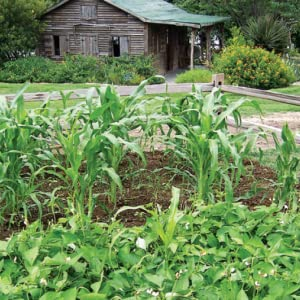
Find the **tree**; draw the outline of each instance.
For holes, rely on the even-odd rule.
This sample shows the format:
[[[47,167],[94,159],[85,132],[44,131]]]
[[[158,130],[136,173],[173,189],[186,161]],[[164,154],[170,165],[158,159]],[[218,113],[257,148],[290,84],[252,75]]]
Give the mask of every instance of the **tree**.
[[[231,16],[231,22],[227,26],[227,31],[233,25],[241,27],[245,26],[251,18],[257,19],[262,16],[268,15],[272,15],[277,19],[282,21],[289,30],[290,34],[290,39],[300,45],[300,0],[288,0],[290,1],[282,0],[169,0],[173,3],[193,13],[218,15]]]
[[[0,0],[0,62],[11,60],[27,55],[34,50],[38,42],[39,36],[42,29],[42,25],[38,18],[45,9],[46,5],[45,0]]]

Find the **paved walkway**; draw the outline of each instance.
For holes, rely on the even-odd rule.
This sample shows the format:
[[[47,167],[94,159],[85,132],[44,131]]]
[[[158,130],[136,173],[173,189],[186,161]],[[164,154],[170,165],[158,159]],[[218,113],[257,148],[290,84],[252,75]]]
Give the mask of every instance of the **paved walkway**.
[[[167,83],[163,84],[150,85],[146,86],[146,94],[153,94],[174,93],[190,93],[192,90],[192,84],[188,83],[179,84],[173,83]],[[61,99],[60,92],[41,92],[39,93],[24,93],[23,96],[25,101],[42,101],[47,99],[50,97],[51,100],[57,100]],[[138,86],[114,86],[118,93],[122,96],[126,96],[131,94]],[[70,98],[73,99],[85,98],[87,94],[90,89],[78,89],[72,91],[73,93]],[[212,84],[196,84],[202,86],[202,91],[211,91],[212,87]],[[15,94],[0,95],[3,96],[8,100],[14,100]],[[66,90],[62,93],[67,94],[71,90]],[[93,96],[96,98],[97,94],[95,90]],[[103,84],[98,86],[104,86]]]

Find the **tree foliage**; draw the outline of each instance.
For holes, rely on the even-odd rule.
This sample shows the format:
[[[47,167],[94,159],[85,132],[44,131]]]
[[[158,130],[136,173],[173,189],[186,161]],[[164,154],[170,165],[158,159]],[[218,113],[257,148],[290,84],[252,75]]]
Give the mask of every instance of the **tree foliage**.
[[[34,50],[38,41],[39,35],[42,29],[42,25],[38,18],[47,6],[44,0],[0,0],[0,62],[15,59],[19,57],[24,56]]]
[[[245,26],[251,18],[257,19],[262,16],[268,15],[272,15],[277,19],[282,20],[285,24],[292,34],[292,40],[300,47],[300,0],[288,0],[290,1],[282,0],[199,0],[171,0],[169,1],[189,11],[194,13],[218,15],[231,16],[231,22],[227,27],[227,31],[233,25],[241,27]]]

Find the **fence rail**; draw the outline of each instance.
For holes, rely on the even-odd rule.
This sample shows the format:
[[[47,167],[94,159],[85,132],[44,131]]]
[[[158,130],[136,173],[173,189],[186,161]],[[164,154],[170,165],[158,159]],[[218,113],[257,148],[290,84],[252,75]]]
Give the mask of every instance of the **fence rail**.
[[[255,97],[265,99],[271,100],[279,102],[284,103],[295,105],[300,105],[300,96],[293,95],[289,95],[275,92],[268,91],[256,89],[243,87],[239,87],[227,85],[221,85],[220,88],[223,92],[228,92],[243,95]]]

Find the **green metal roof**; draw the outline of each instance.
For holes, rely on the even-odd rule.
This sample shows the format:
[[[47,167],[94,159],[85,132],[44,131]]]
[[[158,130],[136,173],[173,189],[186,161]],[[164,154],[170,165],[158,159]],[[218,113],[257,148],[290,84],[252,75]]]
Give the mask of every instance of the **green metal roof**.
[[[178,8],[178,7],[163,0],[104,0],[104,1],[125,11],[135,16],[145,22],[153,23],[166,24],[172,24],[176,25],[196,27],[196,28],[208,26],[218,23],[223,22],[229,19],[228,17],[213,16],[193,14],[189,13],[182,9]]]
[[[178,8],[178,7],[163,0],[104,0],[104,2],[108,3],[136,17],[144,22],[151,23],[164,24],[190,27],[199,28],[213,25],[214,24],[223,22],[229,19],[228,17],[213,16],[193,14],[189,13],[182,9]],[[63,0],[46,11],[45,15],[46,14],[65,4],[72,0]]]

